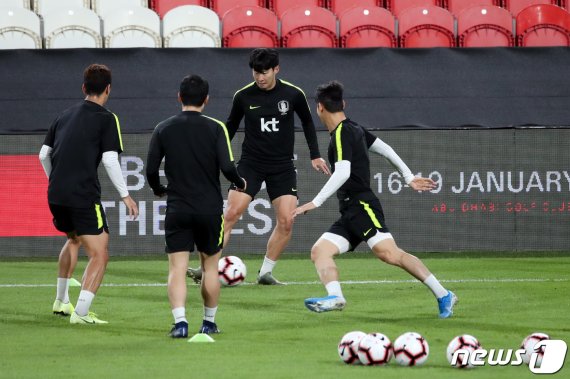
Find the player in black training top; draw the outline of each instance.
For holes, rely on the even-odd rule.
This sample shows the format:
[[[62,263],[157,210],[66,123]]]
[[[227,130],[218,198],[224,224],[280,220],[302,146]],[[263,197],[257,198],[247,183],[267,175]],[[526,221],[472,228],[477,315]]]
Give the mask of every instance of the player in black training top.
[[[247,184],[239,175],[235,166],[228,133],[224,123],[201,113],[208,102],[208,82],[197,75],[192,75],[184,78],[181,83],[178,98],[182,105],[182,112],[158,124],[151,138],[148,155],[146,172],[149,184],[157,196],[167,195],[167,207],[165,223],[166,250],[169,261],[168,294],[175,324],[170,333],[170,337],[183,338],[188,336],[188,325],[185,313],[186,292],[185,274],[188,268],[189,253],[196,245],[204,272],[201,288],[204,306],[204,317],[200,333],[219,333],[215,321],[220,289],[220,283],[218,277],[218,261],[221,255],[224,231],[223,200],[220,187],[219,174],[221,170],[227,179],[236,185],[239,190],[244,190]],[[165,157],[164,170],[169,185],[160,185],[159,166]]]
[[[373,253],[384,262],[400,267],[422,282],[432,291],[438,302],[440,318],[446,318],[452,315],[457,298],[452,292],[445,289],[418,258],[403,251],[396,244],[386,225],[381,205],[370,186],[370,164],[368,151],[384,156],[402,174],[407,184],[416,191],[429,191],[435,187],[433,180],[414,176],[410,170],[391,147],[351,120],[347,119],[344,112],[343,87],[339,82],[334,81],[317,88],[317,114],[330,133],[329,162],[334,163],[333,174],[315,198],[310,202],[294,210],[293,217],[306,213],[318,207],[336,191],[339,202],[341,217],[317,241],[311,249],[311,258],[321,279],[329,295],[321,298],[309,298],[305,300],[306,308],[316,312],[322,312],[343,309],[346,303],[338,279],[339,275],[333,257],[354,249],[362,241],[366,241]]]
[[[231,231],[260,189],[264,180],[276,215],[276,225],[268,241],[266,255],[258,276],[258,284],[281,284],[272,275],[272,270],[291,237],[292,227],[291,211],[297,206],[297,188],[295,167],[292,160],[294,151],[294,112],[299,116],[309,148],[312,165],[316,170],[330,175],[330,171],[324,160],[320,156],[315,129],[310,110],[305,94],[300,88],[286,81],[275,78],[280,69],[278,52],[273,49],[261,48],[253,50],[250,56],[249,66],[252,70],[254,81],[236,92],[234,96],[232,108],[226,124],[231,138],[235,135],[242,119],[245,118],[245,135],[242,147],[242,155],[238,165],[239,173],[247,180],[248,188],[244,193],[236,191],[234,186],[230,188],[225,216],[226,222],[224,241],[224,248],[229,242]],[[187,271],[189,276],[198,281],[201,275],[200,270],[191,268]]]
[[[103,278],[108,260],[108,229],[105,214],[101,204],[101,191],[97,173],[97,169],[101,161],[132,217],[138,216],[138,207],[129,195],[122,174],[118,159],[118,155],[123,149],[118,117],[103,107],[108,100],[111,88],[111,72],[105,65],[93,64],[85,69],[82,90],[86,96],[84,101],[66,110],[58,116],[49,129],[40,153],[40,160],[49,179],[48,192],[48,201],[55,227],[60,231],[66,233],[68,239],[59,256],[59,268],[56,299],[53,305],[53,313],[71,316],[70,323],[95,324],[108,322],[98,319],[89,309]],[[78,251],[81,244],[86,249],[89,261],[84,273],[81,291],[75,309],[69,300],[68,288],[77,260]]]

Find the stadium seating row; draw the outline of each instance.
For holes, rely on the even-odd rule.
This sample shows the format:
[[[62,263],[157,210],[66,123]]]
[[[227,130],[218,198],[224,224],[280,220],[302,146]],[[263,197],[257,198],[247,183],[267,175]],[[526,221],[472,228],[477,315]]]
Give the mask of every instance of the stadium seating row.
[[[317,6],[327,8],[338,17],[351,8],[360,6],[369,7],[383,7],[389,10],[397,17],[403,10],[414,7],[432,5],[443,7],[456,16],[464,9],[477,5],[495,5],[507,9],[515,16],[523,9],[530,5],[543,4],[551,4],[560,6],[570,11],[570,1],[564,0],[2,0],[0,6],[9,7],[21,6],[27,9],[33,9],[35,13],[42,15],[57,7],[73,5],[92,9],[101,17],[113,9],[135,6],[149,7],[158,13],[161,18],[170,10],[179,6],[188,5],[196,5],[209,8],[215,11],[221,19],[228,10],[237,6],[256,6],[265,7],[271,10],[280,18],[286,10],[299,6]]]
[[[436,47],[527,46],[570,46],[570,14],[559,6],[548,4],[530,5],[517,13],[515,30],[512,15],[508,10],[492,4],[472,6],[459,12],[457,17],[442,7],[430,5],[405,9],[395,17],[389,10],[377,6],[365,7],[353,7],[344,11],[338,19],[331,11],[319,6],[296,7],[284,11],[280,18],[270,9],[256,5],[235,7],[225,12],[221,22],[214,10],[196,5],[177,6],[165,13],[162,22],[156,12],[140,5],[147,0],[112,0],[113,4],[135,2],[130,7],[105,9],[105,0],[93,0],[94,10],[87,8],[88,0],[56,0],[60,6],[45,6],[53,0],[34,0],[33,8],[42,12],[40,16],[23,6],[24,0],[2,0],[15,2],[10,8],[0,2],[0,49],[27,48],[42,48],[42,37],[44,48],[106,47],[220,47],[237,47]],[[453,1],[446,0],[449,7]]]

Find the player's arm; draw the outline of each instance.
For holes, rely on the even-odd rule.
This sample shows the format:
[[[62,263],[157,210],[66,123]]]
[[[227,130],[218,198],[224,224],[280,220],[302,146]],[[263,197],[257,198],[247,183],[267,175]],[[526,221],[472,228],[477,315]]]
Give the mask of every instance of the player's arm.
[[[291,216],[295,217],[300,214],[304,214],[320,206],[342,186],[350,177],[351,171],[352,149],[352,144],[348,142],[350,137],[345,129],[339,127],[332,136],[333,140],[332,144],[335,162],[334,166],[335,168],[332,175],[312,201],[294,210]]]
[[[216,142],[217,155],[221,170],[227,180],[235,184],[240,191],[244,191],[246,188],[246,181],[239,174],[235,165],[228,132],[224,124],[220,122],[220,126]]]
[[[314,123],[310,110],[306,96],[300,89],[295,99],[294,109],[301,121],[305,138],[309,147],[311,162],[314,169],[329,175],[331,174],[330,170],[325,160],[321,158],[318,145],[318,141]]]
[[[164,151],[160,142],[159,131],[158,126],[152,134],[147,155],[146,174],[149,185],[156,196],[163,197],[167,192],[167,187],[160,183],[159,171],[161,163],[164,157]]]
[[[39,153],[39,158],[45,173],[48,178],[48,180],[51,173],[52,167],[51,159],[51,155],[53,148],[49,146],[44,144],[41,149]]]
[[[393,149],[393,148],[378,138],[368,131],[364,130],[369,151],[385,157],[392,166],[398,170],[403,177],[406,183],[415,190],[420,191],[435,189],[436,184],[432,179],[414,176],[410,169]]]
[[[123,150],[122,140],[119,121],[117,116],[113,114],[113,118],[109,118],[109,122],[104,126],[102,134],[102,143],[101,147],[103,152],[101,161],[106,171],[108,176],[128,210],[129,214],[132,218],[136,218],[139,214],[138,207],[135,201],[130,197],[122,172],[118,157]]]
[[[52,170],[52,163],[51,156],[53,149],[54,142],[55,136],[55,130],[57,123],[56,119],[49,128],[45,138],[41,149],[39,153],[39,159],[45,172],[48,180]]]
[[[244,116],[243,108],[241,104],[239,92],[234,95],[231,110],[226,122],[226,127],[230,140],[232,140],[236,133],[239,127],[241,121]]]

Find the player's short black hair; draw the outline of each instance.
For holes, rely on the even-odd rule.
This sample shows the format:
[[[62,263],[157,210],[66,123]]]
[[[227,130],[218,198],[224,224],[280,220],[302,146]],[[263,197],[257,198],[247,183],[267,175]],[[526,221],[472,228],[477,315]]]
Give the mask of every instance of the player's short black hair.
[[[209,92],[209,86],[208,82],[204,79],[197,75],[188,75],[181,81],[179,92],[181,100],[183,105],[190,106],[202,106]]]
[[[103,93],[108,85],[110,85],[112,80],[111,71],[108,67],[102,64],[91,64],[84,70],[83,77],[83,84],[85,88],[85,93],[88,95],[99,95]]]
[[[279,54],[276,49],[268,48],[257,48],[252,51],[250,55],[249,67],[257,72],[263,72],[270,69],[274,68],[279,65]]]
[[[334,80],[324,84],[318,86],[316,92],[316,99],[317,103],[321,103],[325,109],[329,112],[334,113],[343,111],[344,107],[343,98],[343,91],[344,89],[342,83]]]

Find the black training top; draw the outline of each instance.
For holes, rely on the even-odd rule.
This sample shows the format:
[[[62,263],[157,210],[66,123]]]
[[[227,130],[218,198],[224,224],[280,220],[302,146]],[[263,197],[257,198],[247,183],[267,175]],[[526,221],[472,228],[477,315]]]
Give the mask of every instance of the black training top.
[[[150,186],[157,195],[165,193],[164,187],[160,185],[159,168],[164,157],[165,159],[164,169],[168,184],[166,191],[167,195],[168,212],[181,212],[197,214],[220,214],[224,210],[219,177],[220,169],[228,180],[236,184],[239,188],[243,188],[244,184],[233,162],[233,155],[228,134],[225,126],[222,122],[194,111],[184,111],[156,125],[151,138],[147,160],[146,174]]]
[[[354,200],[360,200],[367,201],[377,199],[370,186],[370,162],[368,152],[369,147],[375,142],[376,137],[364,128],[351,120],[345,119],[331,132],[331,136],[328,153],[329,162],[333,165],[334,171],[334,163],[345,160],[351,162],[351,171],[349,179],[345,182],[337,192],[341,207],[350,204]]]
[[[253,82],[239,90],[234,95],[232,108],[227,121],[227,127],[231,139],[235,134],[241,121],[245,117],[245,136],[242,147],[242,159],[251,160],[263,165],[291,165],[294,151],[294,111],[299,116],[309,148],[311,159],[320,157],[315,129],[307,99],[303,91],[298,87],[283,80],[277,80],[274,88],[268,91],[261,89]]]
[[[51,124],[43,144],[53,148],[51,156],[52,170],[49,177],[48,196],[48,202],[52,204],[83,208],[89,208],[96,202],[100,202],[101,190],[97,172],[103,153],[109,151],[116,151],[121,154],[123,148],[118,117],[105,108],[93,102],[86,100],[66,110]]]

